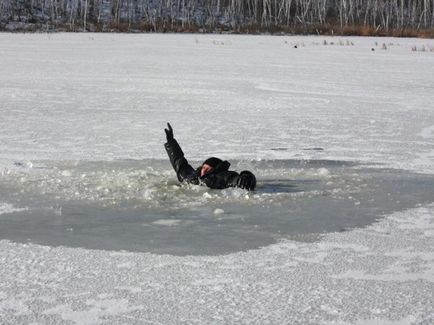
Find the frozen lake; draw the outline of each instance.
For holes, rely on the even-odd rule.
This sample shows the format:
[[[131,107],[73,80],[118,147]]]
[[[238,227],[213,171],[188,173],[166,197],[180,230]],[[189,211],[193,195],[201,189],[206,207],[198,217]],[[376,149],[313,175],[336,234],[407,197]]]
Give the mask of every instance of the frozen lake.
[[[240,189],[212,190],[205,187],[186,185],[181,186],[174,178],[168,160],[127,160],[108,162],[33,162],[34,173],[25,172],[3,177],[0,192],[1,197],[14,206],[26,207],[20,211],[0,215],[0,238],[27,243],[111,250],[126,250],[181,255],[217,255],[262,247],[284,239],[307,241],[320,240],[319,236],[329,232],[337,232],[367,226],[385,215],[434,201],[434,176],[390,169],[370,168],[350,162],[319,160],[300,160],[250,161],[248,165],[258,176],[257,190],[250,193]],[[235,161],[233,166],[242,168],[243,162]]]
[[[29,324],[226,323],[377,324],[432,324],[434,320],[434,206],[433,201],[434,163],[434,41],[420,39],[205,35],[129,35],[87,34],[0,34],[0,323]],[[170,121],[187,158],[196,164],[213,155],[232,162],[233,170],[252,169],[258,176],[258,190],[249,194],[240,190],[212,191],[202,187],[179,186],[163,149],[165,122]]]

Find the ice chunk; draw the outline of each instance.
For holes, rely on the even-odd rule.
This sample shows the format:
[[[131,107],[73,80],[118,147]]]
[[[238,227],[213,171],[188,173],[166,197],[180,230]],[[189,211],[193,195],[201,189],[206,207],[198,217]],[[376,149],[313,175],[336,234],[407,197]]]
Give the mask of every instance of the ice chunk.
[[[62,176],[67,177],[71,177],[72,175],[71,171],[67,170],[61,172]]]
[[[224,210],[220,208],[216,208],[214,211],[214,215],[219,215],[224,214],[225,211]]]
[[[151,224],[162,226],[176,226],[180,224],[181,224],[182,220],[176,219],[160,219],[155,221]]]
[[[0,203],[0,215],[2,214],[18,212],[25,211],[29,209],[27,208],[18,208],[12,205],[13,204],[4,203]]]
[[[326,177],[330,176],[330,171],[326,168],[319,168],[317,171],[317,173],[319,176]]]

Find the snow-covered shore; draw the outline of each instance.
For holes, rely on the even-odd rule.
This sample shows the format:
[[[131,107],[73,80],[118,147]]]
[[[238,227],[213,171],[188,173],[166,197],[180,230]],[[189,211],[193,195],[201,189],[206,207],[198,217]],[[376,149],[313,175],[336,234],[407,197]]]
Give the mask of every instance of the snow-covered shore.
[[[197,160],[213,155],[242,161],[276,159],[335,159],[362,162],[432,174],[434,169],[434,69],[434,52],[412,50],[433,47],[431,40],[380,38],[271,37],[263,36],[67,34],[39,35],[0,34],[0,170],[3,175],[34,171],[34,162],[41,160],[101,160],[165,158],[163,128],[169,119],[188,157]],[[426,204],[409,210],[396,212],[365,228],[325,235],[320,241],[309,243],[286,241],[259,249],[219,256],[190,256],[180,257],[142,253],[103,251],[13,243],[0,240],[0,323],[55,324],[72,322],[78,324],[270,323],[307,324],[432,324],[434,320],[434,204]],[[0,198],[0,214],[12,214],[25,207],[13,206]]]

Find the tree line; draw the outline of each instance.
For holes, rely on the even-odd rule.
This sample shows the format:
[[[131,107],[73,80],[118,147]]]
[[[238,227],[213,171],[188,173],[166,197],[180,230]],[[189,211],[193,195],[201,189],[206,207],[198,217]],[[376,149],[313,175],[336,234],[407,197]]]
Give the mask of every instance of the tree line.
[[[0,27],[11,26],[33,26],[37,28],[62,28],[75,31],[86,30],[106,31],[110,30],[127,31],[141,30],[160,31],[208,31],[225,30],[238,32],[275,31],[326,33],[332,31],[339,33],[363,31],[367,33],[387,33],[408,30],[429,30],[434,28],[434,0],[0,0]]]

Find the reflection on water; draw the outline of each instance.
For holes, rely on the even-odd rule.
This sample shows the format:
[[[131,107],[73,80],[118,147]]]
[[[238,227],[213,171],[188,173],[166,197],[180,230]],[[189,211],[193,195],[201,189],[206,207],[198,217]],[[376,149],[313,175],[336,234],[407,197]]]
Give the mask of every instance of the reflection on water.
[[[179,184],[173,171],[167,161],[152,160],[108,162],[33,162],[30,170],[28,164],[21,165],[24,171],[2,176],[0,187],[0,203],[26,209],[5,211],[0,216],[0,238],[23,242],[114,250],[128,250],[181,255],[192,254],[221,254],[260,247],[287,238],[298,240],[311,240],[321,234],[366,226],[386,214],[434,201],[433,187],[434,176],[414,174],[401,170],[375,169],[349,162],[333,161],[305,161],[287,160],[273,161],[233,162],[233,170],[251,169],[258,177],[258,187],[254,193],[238,189],[212,190],[205,187]]]

